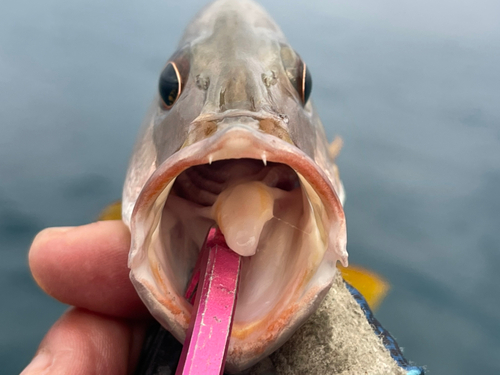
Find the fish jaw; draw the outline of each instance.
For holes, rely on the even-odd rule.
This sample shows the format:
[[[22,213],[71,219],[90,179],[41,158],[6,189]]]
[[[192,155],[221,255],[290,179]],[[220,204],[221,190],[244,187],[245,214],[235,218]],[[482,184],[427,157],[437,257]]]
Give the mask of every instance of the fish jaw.
[[[282,214],[276,215],[278,208],[274,209],[275,219],[267,232],[266,242],[273,245],[260,245],[255,256],[244,259],[240,293],[227,357],[226,370],[234,373],[242,371],[270,354],[285,342],[290,336],[316,309],[328,290],[337,271],[335,266],[337,261],[347,264],[345,219],[342,206],[328,177],[315,161],[292,144],[273,135],[266,134],[244,124],[237,124],[221,128],[209,137],[185,146],[158,166],[141,190],[130,219],[132,241],[129,262],[132,281],[140,296],[155,318],[183,343],[193,308],[183,295],[203,240],[209,227],[217,223],[203,207],[178,198],[172,191],[177,177],[192,167],[230,160],[260,160],[264,163],[275,163],[288,166],[297,174],[301,186],[282,198]],[[295,201],[302,202],[298,210],[304,210],[296,220],[284,218],[288,211],[286,205]],[[269,247],[278,248],[280,232],[284,238],[293,236],[298,245],[281,248],[275,252]],[[184,239],[174,239],[176,232]],[[175,249],[169,248],[174,243]]]

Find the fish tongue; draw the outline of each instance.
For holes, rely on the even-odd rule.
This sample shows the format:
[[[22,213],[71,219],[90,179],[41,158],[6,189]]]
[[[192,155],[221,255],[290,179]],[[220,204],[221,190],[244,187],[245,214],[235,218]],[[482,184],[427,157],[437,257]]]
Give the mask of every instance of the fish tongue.
[[[257,181],[250,181],[231,186],[220,193],[212,208],[212,214],[226,240],[228,247],[235,252],[242,256],[251,256],[255,254],[263,227],[273,216],[274,197],[271,189],[261,182]]]

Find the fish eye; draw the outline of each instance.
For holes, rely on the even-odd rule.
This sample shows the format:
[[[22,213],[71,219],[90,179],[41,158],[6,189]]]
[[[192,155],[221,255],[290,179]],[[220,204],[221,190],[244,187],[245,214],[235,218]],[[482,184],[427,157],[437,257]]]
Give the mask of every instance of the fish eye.
[[[164,105],[166,109],[170,109],[174,104],[180,95],[182,90],[182,81],[180,73],[178,68],[175,62],[169,62],[161,73],[159,81],[159,93]]]
[[[304,106],[308,102],[312,89],[312,78],[309,70],[298,54],[288,46],[282,45],[281,48],[281,57],[286,74],[290,82],[297,92]]]
[[[307,103],[311,93],[312,89],[312,78],[309,69],[307,69],[307,65],[303,62],[303,67],[301,77],[302,75],[301,84],[301,89],[299,92],[300,95],[303,103],[305,104]]]

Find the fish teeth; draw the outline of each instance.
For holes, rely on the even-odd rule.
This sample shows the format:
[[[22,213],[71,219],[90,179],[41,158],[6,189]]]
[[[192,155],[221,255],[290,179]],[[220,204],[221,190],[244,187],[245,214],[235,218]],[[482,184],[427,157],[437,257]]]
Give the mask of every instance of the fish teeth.
[[[211,165],[213,161],[213,156],[211,153],[208,157],[208,164]]]
[[[267,166],[267,157],[265,152],[264,151],[261,155],[262,160],[265,166]]]

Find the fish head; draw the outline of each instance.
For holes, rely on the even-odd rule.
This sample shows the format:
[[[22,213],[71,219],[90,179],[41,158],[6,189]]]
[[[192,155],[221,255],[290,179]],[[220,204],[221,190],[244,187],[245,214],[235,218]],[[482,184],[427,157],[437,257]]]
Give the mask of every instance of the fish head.
[[[184,296],[209,227],[217,225],[224,234],[229,248],[243,256],[239,292],[225,369],[234,373],[245,370],[280,347],[317,308],[328,290],[337,271],[337,260],[347,265],[345,217],[342,207],[343,189],[319,118],[310,99],[311,79],[307,66],[288,43],[277,25],[259,5],[247,0],[218,0],[205,8],[189,25],[175,53],[169,59],[160,76],[158,93],[146,117],[131,159],[123,191],[123,219],[130,229],[132,238],[129,262],[132,280],[140,296],[155,318],[180,341],[184,341],[193,307]]]

